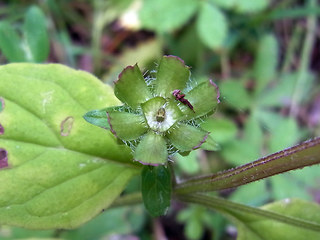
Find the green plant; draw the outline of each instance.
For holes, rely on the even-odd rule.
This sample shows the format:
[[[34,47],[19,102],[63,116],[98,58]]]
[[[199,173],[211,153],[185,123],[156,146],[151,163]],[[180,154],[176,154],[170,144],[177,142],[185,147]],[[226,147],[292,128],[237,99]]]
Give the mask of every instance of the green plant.
[[[164,214],[169,206],[171,199],[200,205],[218,211],[237,225],[239,239],[317,239],[320,235],[320,223],[319,206],[309,202],[293,199],[272,203],[261,208],[254,208],[202,193],[206,192],[227,189],[259,180],[280,173],[320,163],[320,139],[316,138],[236,168],[207,176],[201,176],[176,183],[172,162],[167,162],[167,156],[176,152],[184,154],[196,147],[205,147],[205,149],[217,149],[216,145],[199,126],[198,120],[203,118],[215,110],[219,94],[215,85],[210,82],[198,82],[189,77],[189,70],[182,61],[172,56],[164,56],[159,64],[156,76],[147,78],[147,85],[137,65],[124,70],[116,83],[114,96],[111,88],[103,84],[90,74],[72,69],[56,64],[43,65],[29,64],[11,64],[0,67],[0,157],[0,182],[4,183],[0,189],[0,223],[34,229],[74,228],[91,219],[106,208],[127,205],[143,201],[149,212],[155,216]],[[187,130],[181,131],[177,128],[171,133],[161,127],[154,129],[148,119],[149,110],[160,124],[166,122],[167,113],[172,113],[178,117],[172,125],[177,124]],[[138,174],[142,174],[142,195],[138,192],[119,196],[131,179]],[[149,134],[154,134],[157,141],[149,146]],[[89,122],[104,128],[99,128],[89,124],[82,118],[83,114]],[[137,95],[133,90],[139,89],[146,93]],[[151,166],[145,166],[132,160],[133,158]],[[159,156],[150,156],[149,151],[155,151]],[[114,134],[127,144],[119,143]],[[119,100],[115,96],[126,103],[121,108]],[[190,144],[190,136],[198,136]],[[179,95],[174,90],[180,90]]]
[[[4,20],[0,21],[0,49],[5,57],[11,62],[44,62],[48,58],[49,52],[49,39],[47,31],[46,21],[46,17],[39,7],[35,6],[30,6],[27,10],[24,16],[24,20],[23,24],[17,24],[8,20]]]

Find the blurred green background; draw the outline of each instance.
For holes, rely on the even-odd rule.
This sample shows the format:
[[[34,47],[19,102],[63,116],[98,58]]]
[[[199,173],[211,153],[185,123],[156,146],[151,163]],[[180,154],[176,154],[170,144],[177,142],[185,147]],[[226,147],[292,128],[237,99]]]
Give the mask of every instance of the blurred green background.
[[[0,64],[15,62],[59,63],[91,72],[107,84],[112,84],[124,67],[137,63],[145,71],[155,69],[155,63],[164,54],[180,56],[190,66],[193,79],[212,78],[221,90],[221,102],[217,113],[202,125],[222,147],[220,152],[193,151],[187,157],[175,156],[174,160],[178,179],[220,171],[243,164],[316,136],[320,136],[320,28],[317,18],[320,14],[320,4],[315,0],[285,0],[281,1],[263,0],[118,0],[44,0],[34,1],[0,1]],[[0,225],[0,239],[124,239],[128,240],[145,239],[209,239],[236,239],[236,228],[216,213],[197,206],[187,206],[174,201],[167,216],[157,219],[149,217],[141,205],[110,209],[78,229],[70,230],[34,231]],[[320,167],[316,166],[277,176],[227,191],[213,193],[241,203],[257,206],[276,200],[295,197],[320,202]],[[139,177],[130,183],[125,192],[132,192],[140,188]]]

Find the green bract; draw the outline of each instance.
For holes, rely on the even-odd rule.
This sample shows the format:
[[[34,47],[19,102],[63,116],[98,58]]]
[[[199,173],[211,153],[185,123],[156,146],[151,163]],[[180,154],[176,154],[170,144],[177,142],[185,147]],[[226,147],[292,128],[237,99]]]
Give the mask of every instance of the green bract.
[[[125,105],[112,107],[100,110],[94,110],[85,114],[84,118],[89,122],[100,127],[110,130],[115,136],[131,147],[134,160],[146,165],[151,165],[156,166],[160,164],[166,164],[169,156],[177,152],[188,152],[198,148],[202,148],[208,150],[217,150],[218,146],[207,132],[199,127],[200,118],[213,114],[219,102],[219,92],[217,87],[211,80],[204,82],[198,83],[190,79],[190,73],[189,69],[180,58],[173,56],[164,56],[159,63],[155,76],[150,76],[144,77],[137,65],[127,67],[120,74],[115,84],[114,92],[118,99],[122,101]]]

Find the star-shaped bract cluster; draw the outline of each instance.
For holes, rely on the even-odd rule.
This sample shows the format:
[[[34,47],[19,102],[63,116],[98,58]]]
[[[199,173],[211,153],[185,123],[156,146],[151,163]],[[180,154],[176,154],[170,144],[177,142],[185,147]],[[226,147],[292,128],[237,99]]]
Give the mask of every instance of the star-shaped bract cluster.
[[[161,60],[158,66],[155,77],[145,79],[142,73],[137,65],[127,67],[120,73],[118,79],[115,83],[114,93],[117,97],[125,105],[112,107],[100,110],[94,110],[87,113],[84,117],[88,122],[111,131],[119,139],[131,146],[134,160],[146,165],[151,165],[156,166],[162,164],[166,164],[169,156],[175,152],[186,153],[192,150],[200,148],[207,150],[217,150],[218,146],[211,137],[208,132],[200,128],[198,122],[202,119],[213,114],[219,102],[219,90],[215,83],[210,80],[194,84],[195,82],[190,80],[190,73],[189,69],[180,58],[173,56],[164,56]]]

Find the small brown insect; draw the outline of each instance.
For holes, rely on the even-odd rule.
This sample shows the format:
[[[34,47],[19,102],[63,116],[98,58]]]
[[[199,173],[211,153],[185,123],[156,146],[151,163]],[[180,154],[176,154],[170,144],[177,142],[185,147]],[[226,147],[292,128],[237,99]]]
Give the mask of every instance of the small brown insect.
[[[185,93],[184,95],[180,90],[176,89],[178,90],[174,90],[172,93],[173,95],[176,99],[177,100],[184,104],[185,105],[186,105],[194,112],[192,104],[186,99],[183,97],[185,97]]]

